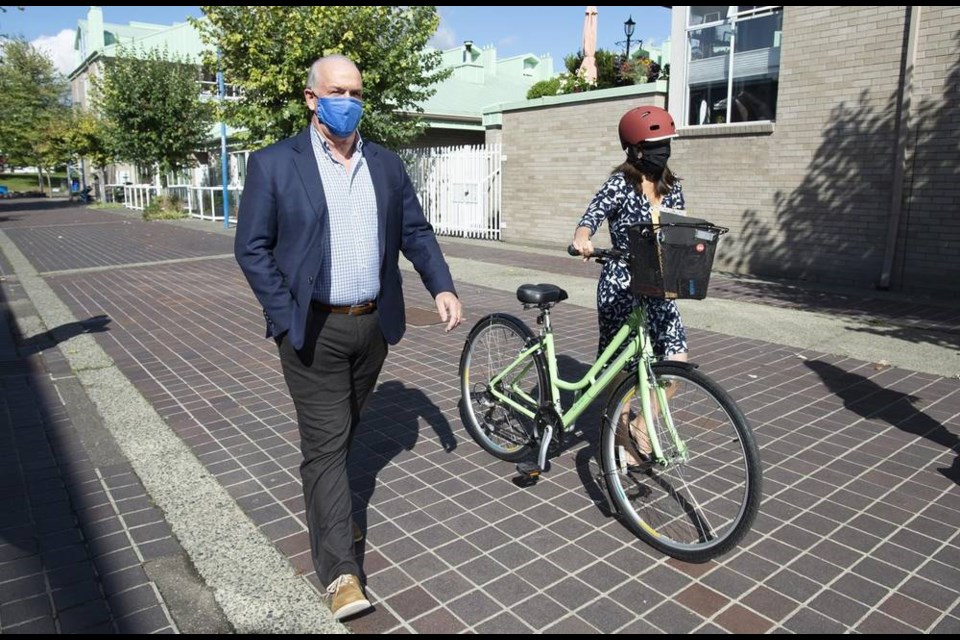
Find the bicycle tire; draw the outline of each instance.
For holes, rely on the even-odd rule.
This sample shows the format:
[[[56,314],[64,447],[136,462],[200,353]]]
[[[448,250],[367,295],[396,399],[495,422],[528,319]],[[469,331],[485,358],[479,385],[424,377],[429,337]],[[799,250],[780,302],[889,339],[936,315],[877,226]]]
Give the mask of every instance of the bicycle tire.
[[[624,381],[612,395],[606,409],[601,444],[601,461],[609,494],[623,521],[637,536],[658,550],[680,560],[695,563],[706,562],[730,551],[748,533],[758,512],[762,493],[762,472],[759,454],[749,423],[728,393],[709,377],[687,364],[660,362],[652,366],[657,384],[678,385],[668,403],[675,427],[688,448],[685,458],[679,455],[662,419],[656,419],[658,438],[667,461],[629,459],[622,443],[628,424],[635,423],[634,415],[641,415],[636,376]]]
[[[476,323],[467,338],[460,358],[459,373],[461,385],[460,413],[464,425],[471,436],[484,450],[505,461],[516,462],[524,458],[534,440],[535,421],[491,396],[485,383],[512,363],[523,350],[537,338],[522,320],[506,314],[490,314]],[[528,370],[518,383],[521,391],[536,400],[539,407],[549,385],[545,362],[541,354],[532,354],[535,373]]]

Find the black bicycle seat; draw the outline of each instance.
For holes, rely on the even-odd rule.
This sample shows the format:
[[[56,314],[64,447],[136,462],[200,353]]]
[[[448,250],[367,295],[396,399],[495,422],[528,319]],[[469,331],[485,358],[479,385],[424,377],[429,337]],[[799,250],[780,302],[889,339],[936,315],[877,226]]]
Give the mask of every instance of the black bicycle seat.
[[[517,297],[519,301],[525,304],[534,304],[536,305],[560,302],[567,299],[568,295],[566,291],[555,285],[549,284],[524,284],[519,287],[517,291]]]

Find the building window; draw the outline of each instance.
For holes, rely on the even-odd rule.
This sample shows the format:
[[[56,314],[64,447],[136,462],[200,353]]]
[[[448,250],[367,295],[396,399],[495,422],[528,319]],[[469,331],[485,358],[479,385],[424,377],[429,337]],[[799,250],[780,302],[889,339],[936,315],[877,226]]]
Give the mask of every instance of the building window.
[[[690,6],[687,20],[688,66],[687,125],[696,125],[775,120],[778,87],[782,25],[782,6]]]

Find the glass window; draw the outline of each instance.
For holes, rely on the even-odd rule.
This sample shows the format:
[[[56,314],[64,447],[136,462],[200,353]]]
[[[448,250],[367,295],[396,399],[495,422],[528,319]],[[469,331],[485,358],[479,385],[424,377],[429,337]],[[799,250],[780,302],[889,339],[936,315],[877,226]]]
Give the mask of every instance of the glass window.
[[[694,26],[708,24],[718,22],[723,19],[726,19],[729,8],[728,6],[691,6],[690,10],[688,26]]]
[[[688,125],[701,125],[762,120],[775,120],[779,72],[782,13],[782,7],[690,7],[690,26],[687,31],[689,52],[688,64],[687,121]],[[711,26],[697,27],[713,22]]]
[[[751,51],[759,49],[779,47],[779,35],[782,29],[782,11],[774,14],[764,15],[739,21],[735,24],[736,52]]]

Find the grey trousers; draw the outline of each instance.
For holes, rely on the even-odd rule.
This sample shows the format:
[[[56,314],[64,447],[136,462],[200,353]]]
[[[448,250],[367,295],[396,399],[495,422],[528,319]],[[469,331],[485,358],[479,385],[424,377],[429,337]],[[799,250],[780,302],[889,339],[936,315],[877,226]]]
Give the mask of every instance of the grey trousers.
[[[311,308],[304,347],[299,351],[294,350],[286,338],[280,342],[279,349],[283,373],[297,412],[303,459],[300,468],[313,561],[319,580],[326,586],[343,574],[360,575],[354,552],[351,518],[351,495],[346,466],[350,445],[364,405],[375,385],[387,353],[387,345],[380,329],[378,312],[357,316],[321,312]]]

